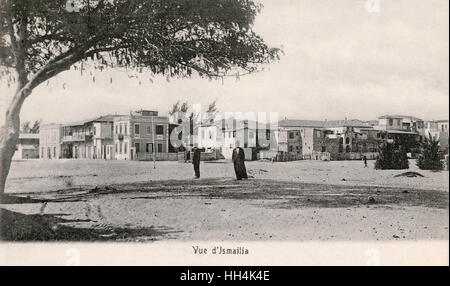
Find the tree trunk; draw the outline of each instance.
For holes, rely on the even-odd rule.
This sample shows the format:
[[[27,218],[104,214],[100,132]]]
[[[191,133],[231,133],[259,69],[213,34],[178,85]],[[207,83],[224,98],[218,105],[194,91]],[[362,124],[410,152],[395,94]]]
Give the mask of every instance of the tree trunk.
[[[6,179],[10,169],[12,158],[15,152],[15,147],[17,143],[19,137],[20,131],[20,111],[25,98],[28,95],[29,91],[22,88],[19,88],[12,100],[6,112],[4,120],[4,125],[0,127],[0,203],[5,190]]]

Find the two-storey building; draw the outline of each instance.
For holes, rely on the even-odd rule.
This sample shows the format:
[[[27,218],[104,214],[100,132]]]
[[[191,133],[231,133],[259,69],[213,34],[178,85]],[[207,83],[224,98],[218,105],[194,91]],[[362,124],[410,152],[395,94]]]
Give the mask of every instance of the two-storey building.
[[[114,117],[113,130],[115,159],[120,160],[166,160],[169,149],[169,122],[168,117],[162,116],[158,116],[158,111],[141,110],[140,111],[132,112],[128,115]]]

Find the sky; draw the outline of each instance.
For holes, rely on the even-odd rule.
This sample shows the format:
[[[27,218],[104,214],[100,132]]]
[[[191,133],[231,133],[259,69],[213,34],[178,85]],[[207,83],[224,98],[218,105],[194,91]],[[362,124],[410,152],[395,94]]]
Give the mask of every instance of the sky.
[[[194,77],[190,79],[173,79],[168,83],[164,77],[155,77],[150,81],[150,75],[142,75],[140,79],[129,78],[126,72],[117,70],[93,71],[95,83],[88,71],[81,76],[80,71],[70,70],[65,72],[36,88],[26,101],[21,112],[21,121],[41,119],[47,123],[65,123],[107,114],[127,114],[132,110],[143,109],[158,110],[163,116],[177,100],[205,106],[215,99],[220,112],[277,112],[280,118],[321,120],[352,119],[371,120],[385,114],[413,115],[428,120],[449,118],[449,0],[259,0],[264,6],[261,14],[257,16],[254,29],[270,46],[283,47],[284,54],[279,61],[266,66],[265,71],[241,77],[239,81],[231,77],[220,82]],[[378,1],[380,9],[367,9],[366,1]],[[10,96],[14,90],[6,88],[3,81],[0,90]],[[2,101],[0,108],[4,109],[6,101]]]

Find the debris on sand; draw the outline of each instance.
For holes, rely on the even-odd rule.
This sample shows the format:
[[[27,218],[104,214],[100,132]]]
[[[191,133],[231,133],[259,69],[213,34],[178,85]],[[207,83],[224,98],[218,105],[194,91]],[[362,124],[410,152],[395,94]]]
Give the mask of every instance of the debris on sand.
[[[257,170],[248,170],[248,173],[252,175],[259,174],[267,173],[268,171],[264,169],[261,169]]]
[[[399,239],[397,238],[401,238],[400,237],[394,234],[393,237],[394,238]]]
[[[403,191],[401,192],[403,193],[409,193],[409,191],[405,190]]]
[[[424,177],[423,175],[417,172],[407,171],[409,172],[405,172],[394,176],[395,177]]]
[[[342,178],[342,181],[346,181],[346,179],[344,178]]]
[[[96,186],[96,187],[90,190],[90,192],[99,193],[106,193],[115,192],[118,190],[114,188],[109,186]]]
[[[371,204],[375,204],[376,202],[376,201],[373,197],[369,197],[368,199],[368,203]]]

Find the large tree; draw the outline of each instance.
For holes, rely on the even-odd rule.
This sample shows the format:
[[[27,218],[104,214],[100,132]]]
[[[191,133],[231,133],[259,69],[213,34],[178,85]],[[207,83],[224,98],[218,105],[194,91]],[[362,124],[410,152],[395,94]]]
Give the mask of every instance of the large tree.
[[[16,77],[9,82],[17,85],[14,95],[7,108],[4,123],[0,128],[0,195],[4,192],[4,188],[20,127],[20,110],[25,100],[36,87],[76,64],[89,61],[102,68],[125,67],[140,71],[147,70],[153,74],[163,74],[169,77],[189,77],[195,73],[202,77],[219,78],[233,73],[244,74],[256,71],[260,64],[270,62],[278,57],[279,49],[268,47],[260,36],[253,32],[252,27],[255,18],[262,6],[250,0],[0,0],[0,61],[3,68],[2,73],[9,79],[8,73],[13,70]]]

